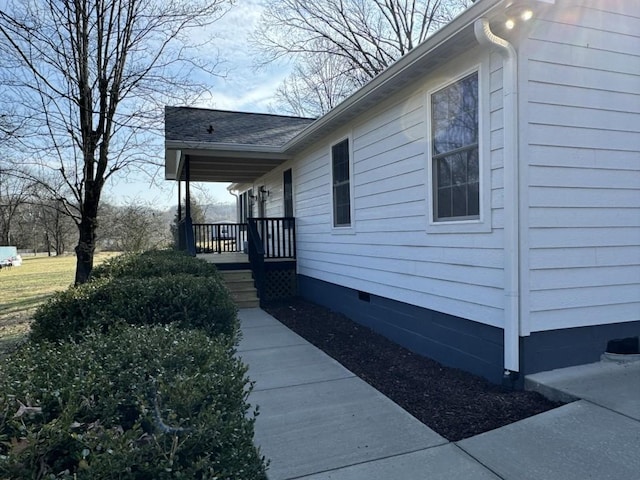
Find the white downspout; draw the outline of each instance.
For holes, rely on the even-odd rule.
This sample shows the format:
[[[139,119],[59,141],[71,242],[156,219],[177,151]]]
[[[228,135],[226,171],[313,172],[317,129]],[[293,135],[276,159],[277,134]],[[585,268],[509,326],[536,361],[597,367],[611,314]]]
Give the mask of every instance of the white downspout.
[[[235,197],[236,203],[236,219],[239,224],[242,220],[240,217],[240,204],[239,195],[237,194],[232,190],[228,188],[227,190],[231,195]]]
[[[518,77],[517,54],[513,45],[504,39],[495,35],[490,28],[489,22],[485,17],[475,20],[474,29],[476,38],[481,45],[498,46],[503,58],[503,99],[504,175],[504,212],[505,220],[504,231],[505,271],[504,299],[504,361],[505,377],[513,378],[515,372],[519,372],[520,286],[519,278],[520,258],[519,213],[519,159],[518,136],[519,127],[518,108]]]

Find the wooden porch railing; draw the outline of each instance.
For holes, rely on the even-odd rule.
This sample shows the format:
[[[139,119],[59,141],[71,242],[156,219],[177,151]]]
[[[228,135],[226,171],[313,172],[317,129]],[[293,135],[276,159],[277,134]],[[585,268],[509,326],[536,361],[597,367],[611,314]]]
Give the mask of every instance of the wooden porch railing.
[[[261,239],[257,229],[256,223],[248,219],[248,256],[260,305],[260,307],[264,307],[265,291],[265,275],[264,260],[265,254]]]
[[[260,303],[262,307],[266,297],[268,272],[275,267],[281,268],[282,262],[265,266],[265,259],[288,259],[292,260],[296,258],[296,240],[295,217],[280,217],[278,218],[250,218],[244,223],[193,224],[193,239],[191,244],[197,253],[215,253],[219,254],[241,252],[247,253]]]
[[[197,253],[226,253],[243,252],[248,253],[248,243],[250,239],[247,231],[250,224],[254,224],[257,234],[256,241],[261,242],[265,259],[296,259],[296,240],[295,217],[277,217],[275,218],[250,218],[247,223],[193,224],[193,239]]]
[[[194,235],[194,231],[192,227],[191,219],[188,216],[178,222],[178,249],[187,253],[192,256],[196,255],[195,245],[193,235]]]
[[[277,217],[275,218],[254,218],[248,219],[249,223],[254,223],[262,241],[265,254],[265,258],[282,259],[296,259],[296,237],[295,218],[291,217]]]
[[[247,223],[217,223],[215,224],[193,224],[193,232],[196,251],[199,253],[224,253],[243,252],[247,241]]]

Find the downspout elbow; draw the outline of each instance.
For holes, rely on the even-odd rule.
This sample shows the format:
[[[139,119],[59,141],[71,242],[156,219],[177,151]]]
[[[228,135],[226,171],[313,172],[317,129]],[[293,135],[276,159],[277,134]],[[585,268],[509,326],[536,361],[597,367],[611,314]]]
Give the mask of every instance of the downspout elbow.
[[[496,35],[492,31],[488,19],[484,18],[478,18],[474,24],[474,31],[476,39],[480,45],[491,46],[496,46],[505,59],[503,88],[505,97],[517,94],[517,54],[513,45],[506,40]]]
[[[494,34],[491,30],[488,19],[484,18],[478,18],[474,24],[474,31],[477,41],[482,45],[494,45],[500,47],[511,56],[515,57],[515,48],[506,40]]]

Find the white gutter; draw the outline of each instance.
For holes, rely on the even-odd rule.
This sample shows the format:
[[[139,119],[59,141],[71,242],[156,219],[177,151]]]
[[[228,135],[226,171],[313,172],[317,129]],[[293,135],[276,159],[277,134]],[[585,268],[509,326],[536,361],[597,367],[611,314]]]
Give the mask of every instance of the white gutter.
[[[478,18],[474,24],[474,32],[479,44],[498,47],[503,57],[503,113],[504,125],[503,130],[504,146],[503,150],[504,192],[504,214],[505,218],[504,239],[505,260],[504,271],[505,284],[504,289],[505,302],[504,307],[504,359],[505,377],[511,377],[512,372],[519,372],[520,288],[519,274],[520,264],[519,201],[519,159],[518,136],[519,127],[518,108],[518,77],[517,54],[512,44],[493,33],[486,18]]]

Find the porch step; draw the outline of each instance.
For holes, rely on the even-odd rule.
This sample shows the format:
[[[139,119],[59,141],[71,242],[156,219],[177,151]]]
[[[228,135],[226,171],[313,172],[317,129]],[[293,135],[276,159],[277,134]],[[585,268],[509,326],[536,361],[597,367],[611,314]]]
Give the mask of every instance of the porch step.
[[[229,290],[234,301],[239,308],[254,308],[259,306],[259,301],[253,279],[251,270],[229,270],[227,271],[219,271]]]

